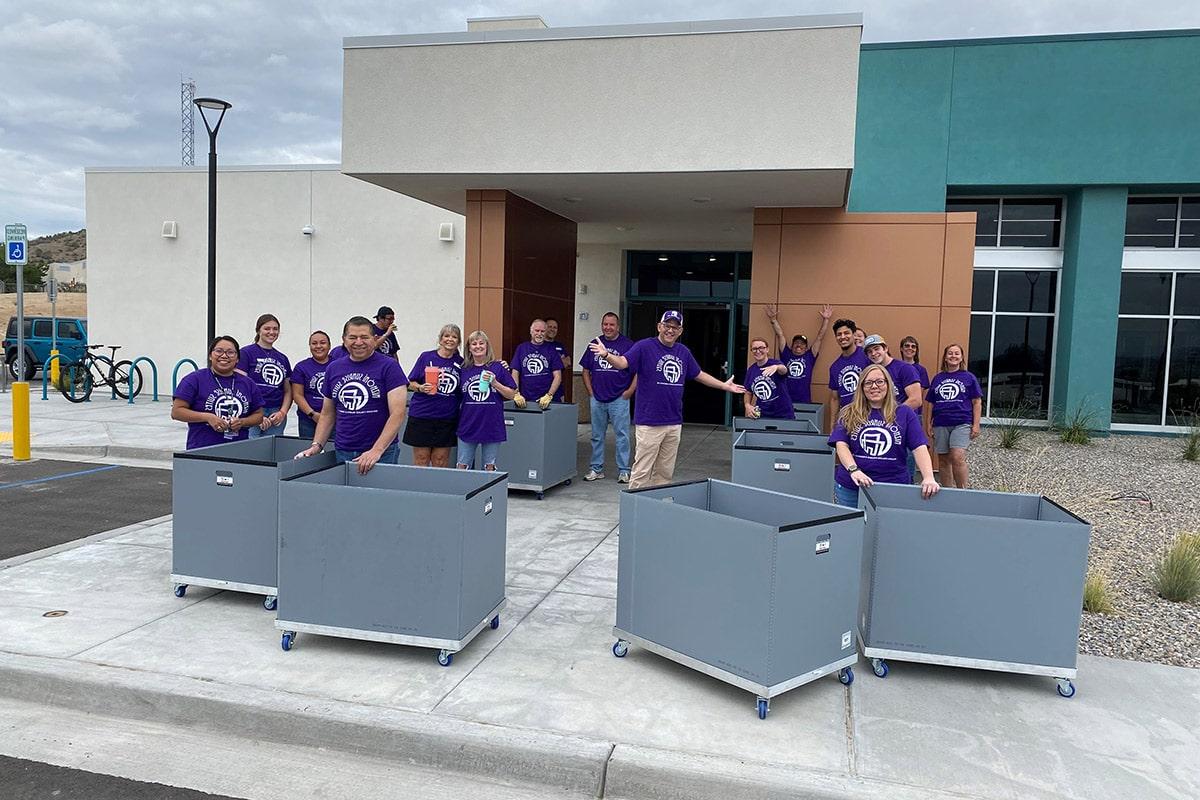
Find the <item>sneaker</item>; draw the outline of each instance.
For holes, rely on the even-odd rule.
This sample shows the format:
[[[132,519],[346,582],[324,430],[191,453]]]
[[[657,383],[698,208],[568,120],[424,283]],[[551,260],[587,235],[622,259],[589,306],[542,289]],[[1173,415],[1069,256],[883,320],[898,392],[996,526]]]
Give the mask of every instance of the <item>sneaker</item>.
[[[620,484],[628,484],[630,480],[630,472],[624,471],[619,473],[617,481]]]
[[[593,469],[589,469],[589,471],[585,474],[584,479],[586,481],[593,481],[606,478],[603,471],[597,471]]]

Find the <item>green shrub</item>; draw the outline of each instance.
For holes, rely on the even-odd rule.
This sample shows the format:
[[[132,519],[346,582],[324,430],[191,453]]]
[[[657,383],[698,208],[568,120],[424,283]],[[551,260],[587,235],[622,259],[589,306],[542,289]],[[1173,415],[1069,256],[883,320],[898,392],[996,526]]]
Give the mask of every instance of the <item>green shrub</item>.
[[[1189,602],[1200,596],[1200,535],[1193,533],[1179,535],[1175,541],[1155,566],[1153,577],[1155,587],[1161,597],[1174,602]]]
[[[1091,443],[1091,433],[1096,428],[1097,412],[1087,405],[1080,403],[1075,408],[1073,412],[1066,413],[1057,426],[1061,442],[1070,444],[1087,445]]]
[[[1105,614],[1112,614],[1115,610],[1111,598],[1110,587],[1106,576],[1097,572],[1089,572],[1085,580],[1083,595],[1083,609],[1092,613]]]
[[[998,446],[1003,449],[1018,449],[1031,427],[1031,420],[1033,408],[1032,404],[1027,401],[1015,402],[994,411],[1001,419],[994,424],[998,434]]]
[[[1185,419],[1189,429],[1184,436],[1181,456],[1185,461],[1194,462],[1200,461],[1200,415],[1190,412]]]

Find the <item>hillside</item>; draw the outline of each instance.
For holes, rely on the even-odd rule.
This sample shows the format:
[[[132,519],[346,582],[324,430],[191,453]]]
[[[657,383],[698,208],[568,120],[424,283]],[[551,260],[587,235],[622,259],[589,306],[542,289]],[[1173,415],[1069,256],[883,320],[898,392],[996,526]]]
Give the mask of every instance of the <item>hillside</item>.
[[[86,259],[86,228],[78,231],[70,231],[58,233],[34,239],[29,242],[28,252],[30,261],[43,260],[47,262],[72,262]]]

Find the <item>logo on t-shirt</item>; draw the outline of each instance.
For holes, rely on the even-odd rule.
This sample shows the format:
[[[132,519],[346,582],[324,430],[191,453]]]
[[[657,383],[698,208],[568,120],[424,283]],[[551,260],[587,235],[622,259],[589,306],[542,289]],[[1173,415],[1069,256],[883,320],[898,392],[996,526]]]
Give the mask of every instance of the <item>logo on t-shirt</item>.
[[[378,350],[381,354],[388,355],[391,353],[392,347],[390,339],[385,338],[385,339],[381,341]]]
[[[367,404],[370,398],[370,392],[364,384],[358,381],[347,381],[340,386],[337,391],[337,399],[342,408],[352,412],[362,410]]]
[[[466,392],[471,400],[477,402],[484,402],[490,397],[491,391],[490,382],[485,384],[482,380],[482,375],[480,374],[472,377],[468,382],[466,388]],[[439,377],[439,392],[441,389],[441,380]],[[457,375],[454,380],[457,384]]]
[[[838,377],[838,385],[843,394],[852,394],[856,391],[858,384],[860,368],[854,365],[848,365],[843,367]]]
[[[754,395],[761,401],[769,401],[775,397],[775,382],[768,377],[760,374],[751,384],[751,389]]]
[[[459,384],[459,376],[457,370],[450,368],[442,368],[439,373],[437,388],[438,393],[444,395],[452,395],[457,391]]]
[[[325,373],[321,372],[312,377],[309,382],[309,387],[313,392],[315,394],[322,394],[325,380]]]
[[[265,360],[260,363],[260,374],[265,384],[273,387],[277,387],[281,385],[285,377],[285,373],[283,367],[278,363],[272,360]]]
[[[594,362],[596,369],[600,371],[612,370],[617,369],[605,359],[595,358]],[[615,355],[621,355],[617,349],[609,347],[607,347],[608,353]]]
[[[549,362],[547,358],[539,353],[529,353],[523,359],[523,369],[525,374],[530,375],[539,375],[549,371]]]
[[[661,357],[656,366],[657,371],[661,374],[667,383],[673,384],[677,384],[681,383],[684,372],[683,362],[677,357],[673,355],[668,354]]]
[[[805,361],[801,358],[790,361],[788,365],[788,375],[790,378],[797,379],[804,377],[805,373]]]
[[[859,449],[867,456],[878,458],[886,456],[891,450],[894,445],[903,444],[903,437],[897,424],[888,425],[878,420],[868,420],[851,438],[857,441]]]
[[[966,392],[966,387],[961,381],[955,380],[948,380],[943,382],[937,387],[936,392],[939,398],[945,401],[952,401],[957,400],[960,396]]]
[[[215,414],[223,419],[231,420],[242,416],[246,412],[246,407],[240,398],[235,395],[220,391],[215,397],[211,395],[208,403]]]

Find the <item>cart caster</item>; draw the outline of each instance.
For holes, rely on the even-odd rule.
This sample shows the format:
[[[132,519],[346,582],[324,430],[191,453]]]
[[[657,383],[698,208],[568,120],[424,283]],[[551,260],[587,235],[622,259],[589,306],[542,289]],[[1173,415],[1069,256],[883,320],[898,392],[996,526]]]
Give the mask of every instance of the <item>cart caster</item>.
[[[452,653],[444,649],[438,653],[437,660],[441,666],[446,667],[451,665],[453,658],[453,653]]]
[[[286,652],[291,650],[295,640],[296,634],[290,631],[288,632],[284,632],[281,637],[281,649]]]
[[[1069,679],[1061,678],[1057,678],[1057,691],[1059,695],[1065,698],[1070,698],[1074,696],[1077,690]]]
[[[612,652],[615,657],[622,658],[626,656],[628,652],[628,642],[618,639],[612,647]]]
[[[841,683],[848,686],[852,684],[854,680],[854,674],[851,667],[847,667],[840,670],[838,674],[838,678]]]
[[[263,606],[266,611],[275,611],[277,607],[277,596],[266,596],[263,601]]]
[[[500,620],[499,615],[495,615],[492,619],[489,624],[491,629],[494,630],[498,629],[500,624]]]
[[[544,492],[540,491],[536,492],[536,498],[539,502],[540,501],[544,500]]]
[[[174,595],[178,598],[182,598],[185,597],[188,586],[187,584],[175,584],[173,588]]]
[[[758,718],[761,720],[765,720],[769,712],[769,699],[765,698],[759,697],[757,701],[757,706]]]
[[[564,485],[569,487],[572,483],[572,479],[566,479]]]
[[[880,678],[886,678],[889,673],[889,668],[887,663],[885,660],[877,658],[872,658],[871,661],[873,671],[876,676]]]

